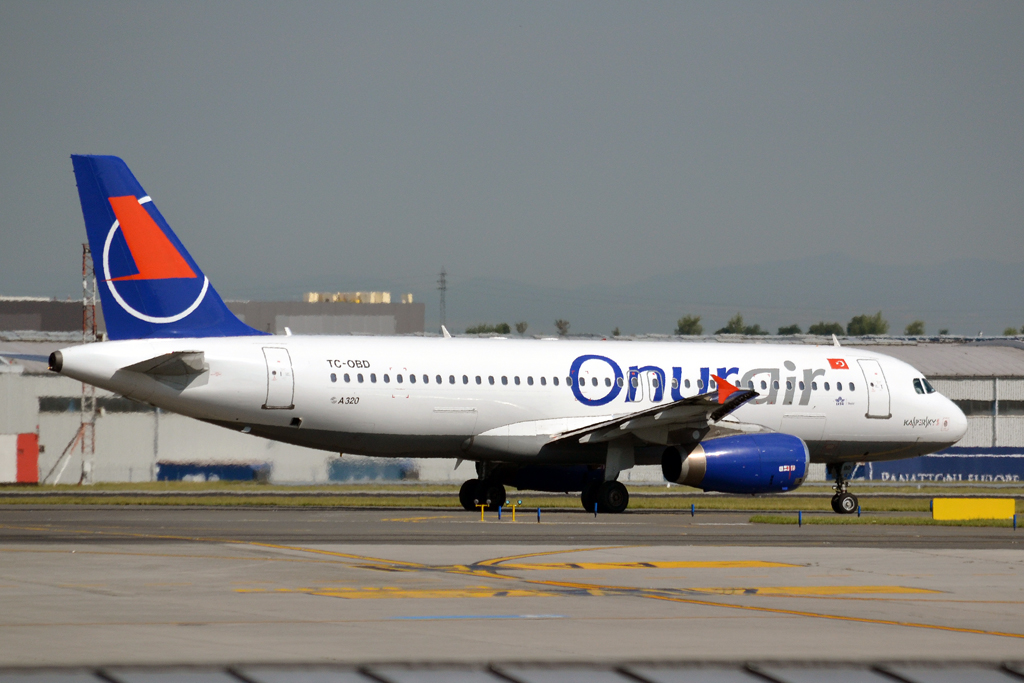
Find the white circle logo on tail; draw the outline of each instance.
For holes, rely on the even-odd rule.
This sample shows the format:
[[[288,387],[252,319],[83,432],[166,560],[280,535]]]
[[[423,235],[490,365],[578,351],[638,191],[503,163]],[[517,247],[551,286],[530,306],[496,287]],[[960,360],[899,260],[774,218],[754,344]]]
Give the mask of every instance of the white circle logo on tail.
[[[118,291],[115,284],[115,280],[130,279],[137,281],[143,281],[155,279],[163,279],[168,276],[143,277],[142,267],[138,276],[131,276],[124,278],[112,278],[109,265],[109,253],[113,238],[120,226],[120,220],[115,220],[107,234],[103,248],[102,261],[104,279],[113,297],[124,310],[135,318],[151,323],[164,324],[178,321],[186,317],[196,310],[202,302],[208,290],[209,282],[204,274],[202,287],[197,297],[179,313],[168,316],[152,316],[144,313],[131,306]],[[140,206],[152,200],[148,195],[136,200]],[[129,250],[138,265],[142,254],[136,254],[129,245]],[[184,277],[196,277],[190,267],[185,264],[183,269],[189,274]],[[184,260],[174,248],[175,255],[184,265]],[[159,231],[162,238],[167,239],[154,223],[153,227]],[[114,200],[122,198],[111,198],[111,204]],[[146,218],[152,220],[146,212]]]

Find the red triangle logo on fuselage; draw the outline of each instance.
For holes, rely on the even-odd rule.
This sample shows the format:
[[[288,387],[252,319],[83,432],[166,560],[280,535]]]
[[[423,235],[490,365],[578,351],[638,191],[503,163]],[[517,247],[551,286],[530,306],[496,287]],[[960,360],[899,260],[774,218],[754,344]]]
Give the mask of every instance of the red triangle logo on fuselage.
[[[110,204],[118,221],[121,230],[138,270],[136,274],[112,278],[112,281],[150,280],[197,277],[194,271],[145,209],[134,196],[109,197]]]

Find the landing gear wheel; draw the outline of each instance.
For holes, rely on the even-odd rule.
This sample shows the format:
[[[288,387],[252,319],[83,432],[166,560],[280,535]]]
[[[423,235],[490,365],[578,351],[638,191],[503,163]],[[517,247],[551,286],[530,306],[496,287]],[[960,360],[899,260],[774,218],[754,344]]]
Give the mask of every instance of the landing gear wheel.
[[[464,509],[470,511],[475,510],[476,501],[479,497],[480,487],[480,479],[469,479],[462,484],[459,493],[459,500]]]
[[[618,481],[611,481],[602,483],[599,487],[597,492],[598,504],[599,510],[608,513],[613,513],[615,514],[624,512],[628,505],[629,496],[626,487]]]
[[[831,501],[831,508],[838,514],[851,514],[857,511],[859,504],[857,497],[852,494],[848,493],[849,479],[858,464],[851,461],[827,465],[828,471],[836,478],[834,487],[835,493]]]
[[[500,484],[493,482],[484,482],[479,489],[482,494],[480,504],[487,504],[487,509],[491,511],[497,511],[506,502],[506,493],[504,487]]]
[[[833,498],[833,509],[840,514],[851,514],[857,511],[859,504],[857,497],[849,493],[842,493]]]
[[[597,503],[598,497],[598,491],[600,484],[596,482],[586,483],[581,493],[581,502],[583,507],[586,511],[591,513],[595,511],[595,503]]]

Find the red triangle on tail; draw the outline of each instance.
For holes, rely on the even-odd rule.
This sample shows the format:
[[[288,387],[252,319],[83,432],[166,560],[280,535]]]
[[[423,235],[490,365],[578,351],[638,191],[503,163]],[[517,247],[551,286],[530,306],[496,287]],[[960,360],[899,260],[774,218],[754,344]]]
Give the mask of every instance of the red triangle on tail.
[[[137,267],[138,274],[112,278],[114,281],[133,280],[150,280],[180,278],[196,278],[194,271],[145,209],[133,195],[121,197],[110,197],[109,201],[118,220],[120,228]]]

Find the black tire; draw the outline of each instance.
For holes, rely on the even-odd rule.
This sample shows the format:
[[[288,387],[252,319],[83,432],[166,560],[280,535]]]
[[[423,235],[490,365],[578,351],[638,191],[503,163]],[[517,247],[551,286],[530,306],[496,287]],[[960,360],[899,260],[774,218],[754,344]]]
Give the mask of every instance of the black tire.
[[[832,497],[831,502],[831,506],[834,512],[838,514],[842,514],[843,512],[839,506],[839,502],[840,494],[837,494]]]
[[[599,510],[608,513],[616,514],[624,512],[628,505],[629,495],[625,486],[619,482],[615,481],[603,482],[598,489],[598,504]]]
[[[496,511],[506,502],[506,493],[504,487],[500,484],[492,482],[484,482],[480,488],[484,498],[479,502],[482,504],[486,503],[489,511]]]
[[[480,495],[481,488],[479,479],[471,479],[464,482],[460,488],[459,497],[460,504],[464,507],[465,510],[471,511],[476,509],[476,502]]]
[[[839,509],[840,514],[852,514],[857,511],[859,504],[857,497],[852,494],[845,493],[838,496],[837,506]]]
[[[597,501],[597,496],[600,483],[596,482],[592,482],[584,485],[584,487],[581,493],[581,503],[585,511],[593,513],[595,510],[595,504]]]

